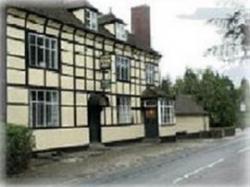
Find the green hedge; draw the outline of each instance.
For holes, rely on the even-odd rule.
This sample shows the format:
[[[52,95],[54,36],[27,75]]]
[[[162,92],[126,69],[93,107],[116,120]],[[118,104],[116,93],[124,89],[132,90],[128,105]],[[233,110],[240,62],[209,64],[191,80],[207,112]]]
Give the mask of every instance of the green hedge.
[[[6,129],[6,169],[7,175],[17,174],[18,173],[26,169],[27,168],[31,157],[32,151],[32,135],[31,130],[25,127],[15,125],[11,124],[7,124]]]

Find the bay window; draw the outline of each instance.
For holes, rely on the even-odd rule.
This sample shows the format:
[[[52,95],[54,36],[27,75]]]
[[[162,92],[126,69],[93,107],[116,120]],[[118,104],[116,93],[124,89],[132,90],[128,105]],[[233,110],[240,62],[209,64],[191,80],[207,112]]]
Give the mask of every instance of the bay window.
[[[175,124],[176,121],[175,116],[174,103],[175,102],[171,101],[165,99],[161,99],[157,102],[159,102],[158,106],[159,116],[159,124],[162,125],[166,125]]]

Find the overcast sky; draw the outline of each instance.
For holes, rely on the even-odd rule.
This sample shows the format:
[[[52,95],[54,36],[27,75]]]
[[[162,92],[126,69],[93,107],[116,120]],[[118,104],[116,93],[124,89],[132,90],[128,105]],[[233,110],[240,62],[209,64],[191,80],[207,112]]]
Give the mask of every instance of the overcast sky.
[[[230,76],[237,84],[242,77],[250,78],[250,63],[244,65],[240,64],[229,65],[218,61],[212,57],[204,57],[203,55],[206,49],[212,45],[219,42],[220,38],[216,32],[216,28],[206,23],[206,18],[211,18],[211,16],[221,16],[225,11],[218,11],[218,8],[222,8],[221,3],[224,0],[87,0],[102,12],[107,14],[112,7],[112,12],[127,23],[127,29],[130,30],[130,11],[131,7],[143,4],[148,4],[151,8],[151,33],[152,47],[163,55],[160,64],[161,76],[169,75],[173,81],[178,77],[182,76],[187,66],[196,69],[203,69],[207,67],[210,67],[219,72]],[[250,8],[250,0],[241,0],[246,6]],[[50,0],[37,1],[33,0],[33,2],[55,2]],[[57,1],[76,1],[74,0],[54,0]]]
[[[112,7],[112,12],[120,18],[122,18],[128,24],[127,29],[130,29],[130,8],[137,5],[146,4],[151,7],[151,25],[152,45],[154,49],[159,51],[163,56],[160,65],[161,75],[164,76],[168,74],[171,78],[173,80],[183,75],[186,67],[191,67],[197,69],[203,69],[209,66],[214,69],[229,76],[237,82],[244,75],[250,77],[250,65],[231,65],[229,66],[222,63],[211,57],[204,57],[203,55],[205,50],[212,45],[218,42],[220,38],[215,31],[216,28],[207,24],[205,19],[223,12],[224,11],[219,12],[213,9],[218,9],[218,0],[140,0],[88,0],[102,12],[105,13],[109,12],[110,7]]]

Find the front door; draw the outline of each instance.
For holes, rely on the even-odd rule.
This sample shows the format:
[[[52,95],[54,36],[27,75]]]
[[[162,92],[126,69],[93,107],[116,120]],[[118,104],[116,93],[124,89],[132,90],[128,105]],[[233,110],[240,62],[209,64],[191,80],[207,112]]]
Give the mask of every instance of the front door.
[[[145,132],[145,137],[148,138],[158,138],[159,134],[158,124],[157,111],[157,107],[151,107],[153,108],[149,107],[151,108],[145,108],[144,111],[144,116]]]
[[[89,106],[88,109],[88,121],[90,133],[90,143],[97,143],[101,141],[101,127],[100,123],[101,119],[101,107],[99,106]]]

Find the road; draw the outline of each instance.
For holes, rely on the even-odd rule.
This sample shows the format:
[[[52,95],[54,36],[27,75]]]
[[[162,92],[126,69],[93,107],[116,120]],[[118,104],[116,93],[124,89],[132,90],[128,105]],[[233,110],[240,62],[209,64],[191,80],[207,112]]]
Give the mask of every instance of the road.
[[[87,184],[98,185],[102,184],[107,186],[111,184],[128,185],[140,184],[144,186],[151,185],[149,186],[156,185],[196,185],[200,186],[207,185],[215,185],[246,186],[250,186],[250,174],[249,170],[250,164],[249,160],[250,152],[250,138],[249,133],[241,136],[230,138],[226,138],[196,151],[192,150],[183,150],[165,157],[160,157],[147,163],[142,166],[127,169],[127,170],[87,181],[81,181],[81,179],[74,181],[74,184],[82,185]]]

